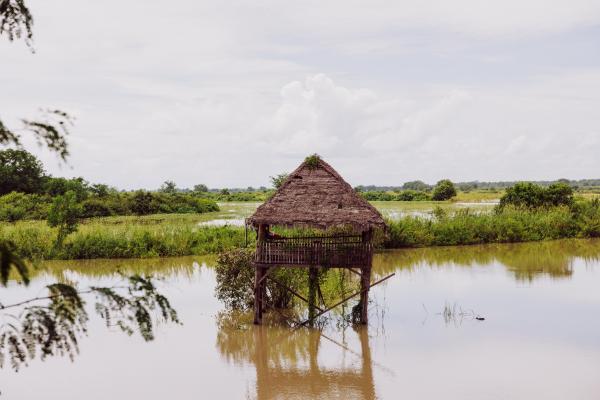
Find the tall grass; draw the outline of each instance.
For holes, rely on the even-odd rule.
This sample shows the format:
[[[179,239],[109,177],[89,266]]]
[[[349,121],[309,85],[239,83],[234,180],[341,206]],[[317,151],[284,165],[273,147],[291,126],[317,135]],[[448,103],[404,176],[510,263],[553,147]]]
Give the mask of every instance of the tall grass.
[[[567,207],[533,210],[506,208],[502,212],[486,213],[474,213],[467,210],[461,210],[449,216],[443,214],[431,219],[416,217],[406,217],[396,221],[388,221],[389,232],[384,244],[388,248],[429,246],[439,246],[534,241],[578,237],[593,237],[600,236],[600,206],[585,206],[585,211],[576,211]]]
[[[196,217],[177,215],[161,215],[142,217],[114,217],[90,219],[80,225],[78,231],[68,236],[59,250],[54,245],[57,233],[43,221],[21,221],[14,223],[0,223],[0,237],[14,242],[19,255],[33,259],[141,258],[211,254],[245,245],[244,227],[199,226]],[[449,214],[439,208],[432,218],[408,216],[388,223],[389,229],[387,235],[376,235],[378,247],[390,248],[461,245],[492,243],[535,241],[579,237],[600,237],[600,200],[587,200],[570,207],[560,207],[534,210],[505,207],[501,212],[481,213],[464,210]],[[249,246],[254,247],[255,234],[249,231]]]
[[[140,258],[213,254],[226,249],[243,246],[245,242],[244,229],[236,227],[223,227],[201,226],[167,219],[161,223],[155,224],[132,223],[126,224],[107,224],[102,221],[94,221],[81,225],[77,231],[66,238],[61,248],[57,250],[54,245],[57,233],[42,221],[29,221],[0,225],[0,237],[10,240],[15,244],[19,255],[33,259],[80,259],[103,258]]]

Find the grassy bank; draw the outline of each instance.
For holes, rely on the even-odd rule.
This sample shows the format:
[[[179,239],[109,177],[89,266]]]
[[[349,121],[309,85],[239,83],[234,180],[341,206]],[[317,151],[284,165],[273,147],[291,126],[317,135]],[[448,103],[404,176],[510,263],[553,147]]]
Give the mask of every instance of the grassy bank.
[[[244,245],[244,229],[236,227],[199,226],[197,222],[187,216],[174,215],[157,218],[142,218],[118,217],[91,219],[80,225],[76,232],[68,236],[61,249],[55,249],[56,230],[49,228],[44,221],[22,221],[12,224],[0,224],[0,236],[11,241],[16,245],[17,253],[25,257],[35,259],[80,259],[103,258],[141,258],[212,254],[225,249]]]
[[[536,210],[507,209],[499,213],[473,213],[468,210],[461,210],[449,216],[443,215],[430,219],[415,217],[406,217],[389,224],[389,235],[385,242],[385,248],[461,245],[491,243],[502,243],[536,241],[578,237],[600,237],[600,209],[597,205],[592,207],[591,202],[586,202],[581,210],[574,211],[566,207],[559,207],[551,209]]]
[[[56,230],[48,227],[44,221],[24,221],[0,224],[0,237],[10,240],[16,245],[17,252],[22,256],[35,259],[139,258],[212,254],[225,249],[243,246],[245,242],[244,228],[232,226],[199,226],[199,219],[203,220],[206,216],[182,215],[154,215],[143,217],[120,217],[98,218],[86,220],[79,226],[78,231],[68,236],[61,249],[55,249]],[[389,221],[389,231],[386,238],[379,234],[378,246],[389,248],[439,246],[536,241],[580,237],[600,237],[600,201],[581,201],[572,207],[561,207],[534,210],[507,208],[500,212],[480,213],[466,209],[450,212],[438,208],[431,217],[406,216],[394,221]],[[249,245],[253,246],[255,234],[251,230],[248,236]]]

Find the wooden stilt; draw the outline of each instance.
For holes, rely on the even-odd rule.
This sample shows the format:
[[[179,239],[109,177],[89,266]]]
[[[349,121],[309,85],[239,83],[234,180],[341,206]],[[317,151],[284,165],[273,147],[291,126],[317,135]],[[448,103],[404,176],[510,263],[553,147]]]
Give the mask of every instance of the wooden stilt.
[[[254,299],[254,324],[258,325],[262,323],[262,317],[264,309],[266,304],[265,300],[266,290],[266,282],[265,277],[267,272],[267,268],[258,266],[256,266],[255,269]]]
[[[361,268],[361,288],[360,303],[361,307],[360,312],[360,324],[368,324],[368,296],[370,285],[371,266],[365,266]]]
[[[336,307],[359,295],[363,293],[363,289],[350,295],[339,301],[333,305],[318,313],[313,317],[316,318],[330,311]],[[372,284],[364,290],[367,290],[387,280],[396,275],[393,273],[377,281]],[[309,323],[311,319],[307,319],[294,327],[295,330]]]
[[[269,279],[285,289],[300,299],[308,304],[309,300],[294,290],[275,278],[269,275]],[[323,309],[317,306],[314,307],[319,311],[323,311]]]

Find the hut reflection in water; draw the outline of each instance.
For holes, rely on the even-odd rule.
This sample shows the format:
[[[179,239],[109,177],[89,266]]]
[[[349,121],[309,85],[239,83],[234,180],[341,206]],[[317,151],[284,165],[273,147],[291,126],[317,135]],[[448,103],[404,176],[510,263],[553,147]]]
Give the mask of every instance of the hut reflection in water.
[[[230,314],[221,314],[218,319],[219,329],[217,339],[217,347],[225,359],[238,366],[251,364],[254,368],[256,375],[256,394],[248,394],[248,398],[255,398],[260,400],[277,399],[337,398],[342,399],[376,399],[369,339],[366,326],[358,326],[351,330],[347,330],[348,340],[358,344],[360,350],[354,351],[348,347],[340,348],[344,356],[332,363],[331,360],[320,360],[319,351],[324,345],[345,346],[341,344],[335,344],[317,329],[303,329],[292,331],[285,327],[264,325],[240,325],[237,317]]]

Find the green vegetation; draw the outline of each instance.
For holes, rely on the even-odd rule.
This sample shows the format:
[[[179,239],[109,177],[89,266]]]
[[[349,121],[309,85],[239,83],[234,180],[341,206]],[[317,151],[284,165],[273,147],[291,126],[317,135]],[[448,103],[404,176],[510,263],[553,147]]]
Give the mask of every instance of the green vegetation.
[[[319,165],[319,161],[320,163],[321,159],[319,155],[316,153],[306,157],[304,163],[305,161],[306,165],[309,169],[316,169]]]
[[[224,303],[229,309],[250,309],[253,304],[254,269],[252,265],[254,254],[254,249],[233,249],[219,253],[215,269],[217,284],[215,289],[216,297]],[[272,279],[267,279],[267,303],[270,307],[287,308],[292,302],[293,298],[291,293],[275,283]],[[306,280],[306,271],[301,269],[281,268],[270,272],[271,277],[291,288],[298,289]]]
[[[197,255],[217,253],[225,249],[244,246],[245,240],[244,228],[236,227],[198,226],[197,218],[192,214],[173,214],[169,215],[154,215],[146,217],[136,217],[132,216],[100,218],[81,221],[77,231],[65,238],[60,249],[55,249],[58,233],[42,221],[22,221],[12,224],[0,224],[0,237],[14,243],[16,253],[20,256],[32,259],[80,259],[103,258],[134,258]],[[254,235],[249,235],[252,240]]]
[[[573,203],[573,189],[568,185],[561,182],[552,184],[547,187],[543,187],[529,182],[520,182],[507,189],[505,193],[501,198],[499,207],[502,208],[508,205],[519,207],[534,208],[564,206],[571,206]]]
[[[48,214],[48,226],[58,228],[57,238],[55,244],[57,248],[61,248],[65,238],[70,234],[76,232],[80,216],[83,208],[78,204],[75,192],[69,191],[64,195],[55,197],[53,201],[52,205]]]
[[[270,178],[273,188],[278,189],[288,177],[288,174],[286,173],[282,173],[275,176],[271,176]]]
[[[301,294],[306,300],[312,300],[314,304],[330,304],[358,290],[359,283],[353,274],[348,271],[336,269],[321,269],[318,273],[318,287],[310,287],[306,269],[298,268],[276,268],[271,271],[267,280],[266,303],[269,307],[279,309],[291,308],[296,305],[303,307],[307,305],[299,300],[281,285],[282,284]],[[254,254],[254,249],[232,249],[219,253],[215,269],[217,285],[215,289],[216,297],[224,303],[227,308],[235,310],[249,310],[253,305],[254,269],[252,265]]]
[[[205,226],[198,223],[226,214],[163,214],[144,216],[124,216],[88,219],[81,221],[77,230],[66,237],[61,248],[54,251],[54,246],[58,233],[42,221],[24,221],[0,224],[0,237],[12,242],[18,255],[36,259],[137,258],[213,254],[225,250],[244,246],[246,242],[244,228],[233,226]],[[532,209],[507,206],[492,212],[476,212],[470,209],[454,210],[438,208],[432,215],[416,216],[407,216],[388,221],[389,231],[385,237],[382,233],[377,235],[378,246],[388,248],[457,245],[489,243],[535,241],[552,239],[600,237],[600,200],[576,199],[571,206]],[[248,237],[248,247],[254,247],[255,233],[250,231]]]
[[[0,221],[13,222],[20,220],[47,219],[50,215],[50,210],[69,193],[80,208],[77,218],[88,218],[121,215],[146,215],[160,213],[204,213],[219,210],[215,200],[205,191],[178,191],[175,184],[170,181],[165,182],[159,191],[153,192],[145,191],[123,192],[102,184],[90,184],[82,178],[69,179],[45,175],[42,165],[37,158],[24,150],[7,149],[0,151],[0,195]],[[229,197],[233,198],[243,196],[239,195]]]
[[[600,200],[579,200],[570,207],[565,206],[533,209],[508,206],[496,209],[494,213],[474,213],[467,209],[458,211],[451,215],[441,209],[437,210],[433,218],[405,217],[399,220],[389,222],[389,236],[385,241],[385,247],[391,248],[429,246],[465,245],[472,244],[533,241],[580,237],[600,237]]]
[[[419,191],[411,190],[404,190],[397,192],[373,191],[363,192],[359,192],[363,198],[369,201],[427,201],[431,200],[431,196],[427,193]]]
[[[438,201],[442,201],[449,200],[454,197],[455,197],[457,193],[453,183],[449,179],[445,179],[438,182],[434,188],[432,194],[432,200]]]
[[[49,211],[55,199],[69,193],[73,193],[75,199],[82,208],[80,218],[89,218],[115,216],[162,214],[206,213],[220,210],[214,200],[190,193],[171,193],[142,191],[128,192],[120,192],[112,190],[105,194],[98,195],[85,181],[71,185],[79,179],[66,180],[70,186],[79,186],[79,188],[55,191],[53,195],[47,193],[37,194],[29,194],[12,192],[4,196],[0,196],[0,221],[13,222],[20,220],[26,220],[47,219]],[[55,178],[50,178],[50,182],[54,182]]]
[[[166,181],[158,191],[119,191],[106,185],[89,183],[81,178],[66,179],[46,176],[36,158],[22,150],[0,150],[0,176],[4,190],[18,188],[28,193],[11,191],[0,198],[0,238],[22,257],[40,259],[132,258],[144,257],[202,255],[242,246],[246,241],[243,227],[199,226],[210,218],[232,218],[230,213],[215,214],[219,209],[215,200],[263,201],[273,192],[265,188],[237,191],[224,189],[219,192],[212,191],[202,184],[195,185],[194,190],[179,189],[173,181]],[[528,183],[518,183],[504,192],[485,192],[501,199],[493,214],[483,209],[452,211],[445,200],[454,197],[472,199],[479,192],[457,192],[453,183],[443,179],[429,192],[415,189],[431,190],[421,181],[408,182],[405,189],[397,191],[360,192],[369,201],[431,201],[418,216],[401,216],[403,212],[391,211],[387,238],[380,235],[379,246],[387,248],[529,241],[575,237],[600,237],[599,200],[575,198],[575,190],[564,181],[543,186]],[[21,181],[11,171],[26,171],[28,178]],[[285,179],[285,173],[273,179],[275,187]],[[243,210],[244,216],[253,209],[250,205]],[[431,206],[442,205],[429,215]],[[207,218],[198,218],[199,214],[206,214]],[[250,246],[255,237],[250,234]],[[431,199],[441,200],[434,204]]]
[[[24,150],[7,149],[0,152],[0,195],[4,195],[13,192],[34,193],[42,186],[44,173],[43,165],[36,157]]]

